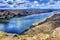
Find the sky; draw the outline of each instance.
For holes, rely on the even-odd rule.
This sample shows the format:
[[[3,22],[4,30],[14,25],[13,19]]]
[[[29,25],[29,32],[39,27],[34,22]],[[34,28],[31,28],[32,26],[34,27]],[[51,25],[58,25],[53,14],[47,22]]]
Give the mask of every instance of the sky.
[[[31,1],[29,2],[29,5],[31,5],[32,8],[36,8],[36,4],[38,6],[38,8],[41,8],[41,6],[38,5],[41,5],[42,3],[43,7],[46,7],[48,10],[50,7],[51,9],[54,8],[55,9],[56,8],[60,9],[60,6],[59,6],[60,5],[60,2],[58,2],[56,3],[54,2],[54,4],[52,3],[50,4],[50,2],[48,2],[53,0],[28,0]],[[5,2],[5,3],[2,3],[0,2],[1,4],[0,4],[0,10],[1,8],[9,8],[9,9],[12,9],[16,7],[16,9],[19,9],[19,7],[21,8],[22,5],[23,9],[29,9],[30,6],[29,7],[27,7],[28,6],[28,3],[25,4],[24,0],[16,0],[17,1],[17,3],[14,2],[11,3],[11,2]],[[20,4],[18,5],[19,1],[21,2],[21,1],[23,1],[23,5]],[[34,2],[34,4],[32,6],[30,2]],[[8,1],[12,1],[12,0],[8,0]],[[58,0],[55,0],[55,1],[58,1]],[[24,5],[27,5],[26,7]],[[46,6],[46,4],[48,5]],[[39,3],[37,4],[37,3]],[[7,5],[5,6],[5,5]],[[1,1],[1,0],[0,0]],[[10,3],[10,4],[9,4]],[[49,3],[49,4],[48,3]],[[51,4],[52,4],[52,5]],[[16,5],[17,5],[17,6]]]

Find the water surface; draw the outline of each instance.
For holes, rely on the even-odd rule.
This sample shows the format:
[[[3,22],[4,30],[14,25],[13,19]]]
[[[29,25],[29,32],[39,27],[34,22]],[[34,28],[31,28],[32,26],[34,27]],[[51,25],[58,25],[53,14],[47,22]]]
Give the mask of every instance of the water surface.
[[[29,29],[30,26],[34,23],[42,20],[53,14],[51,11],[50,13],[48,13],[36,14],[31,15],[22,17],[15,17],[11,19],[9,23],[4,24],[0,24],[0,30],[10,33],[21,33],[27,29]]]

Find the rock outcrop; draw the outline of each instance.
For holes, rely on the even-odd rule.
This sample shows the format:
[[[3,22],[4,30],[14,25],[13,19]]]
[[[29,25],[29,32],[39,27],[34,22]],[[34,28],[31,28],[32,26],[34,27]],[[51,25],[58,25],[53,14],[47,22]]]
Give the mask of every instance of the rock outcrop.
[[[49,40],[60,40],[60,27],[56,28],[54,31],[53,29],[53,33],[50,34]]]

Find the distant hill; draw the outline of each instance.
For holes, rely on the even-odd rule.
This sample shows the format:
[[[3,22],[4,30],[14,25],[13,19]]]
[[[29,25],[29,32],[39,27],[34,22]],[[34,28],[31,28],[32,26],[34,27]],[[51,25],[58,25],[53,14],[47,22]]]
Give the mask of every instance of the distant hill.
[[[53,10],[0,10],[0,18],[10,18],[16,16],[21,16],[19,17],[24,16],[35,14],[43,13],[47,12],[51,12]]]
[[[7,21],[8,23],[9,19],[10,19],[14,17],[20,17],[30,15],[34,14],[38,14],[42,13],[51,12],[53,10],[0,10],[0,22],[6,22]]]

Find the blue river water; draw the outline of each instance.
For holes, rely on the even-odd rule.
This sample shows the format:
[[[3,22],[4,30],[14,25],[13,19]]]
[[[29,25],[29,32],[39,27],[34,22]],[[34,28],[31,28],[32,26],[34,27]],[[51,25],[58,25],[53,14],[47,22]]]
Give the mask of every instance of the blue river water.
[[[27,29],[34,23],[44,19],[53,14],[53,12],[49,12],[51,13],[48,13],[36,14],[31,15],[22,17],[16,17],[12,18],[8,24],[2,24],[1,22],[0,26],[0,30],[10,33],[21,33]]]

